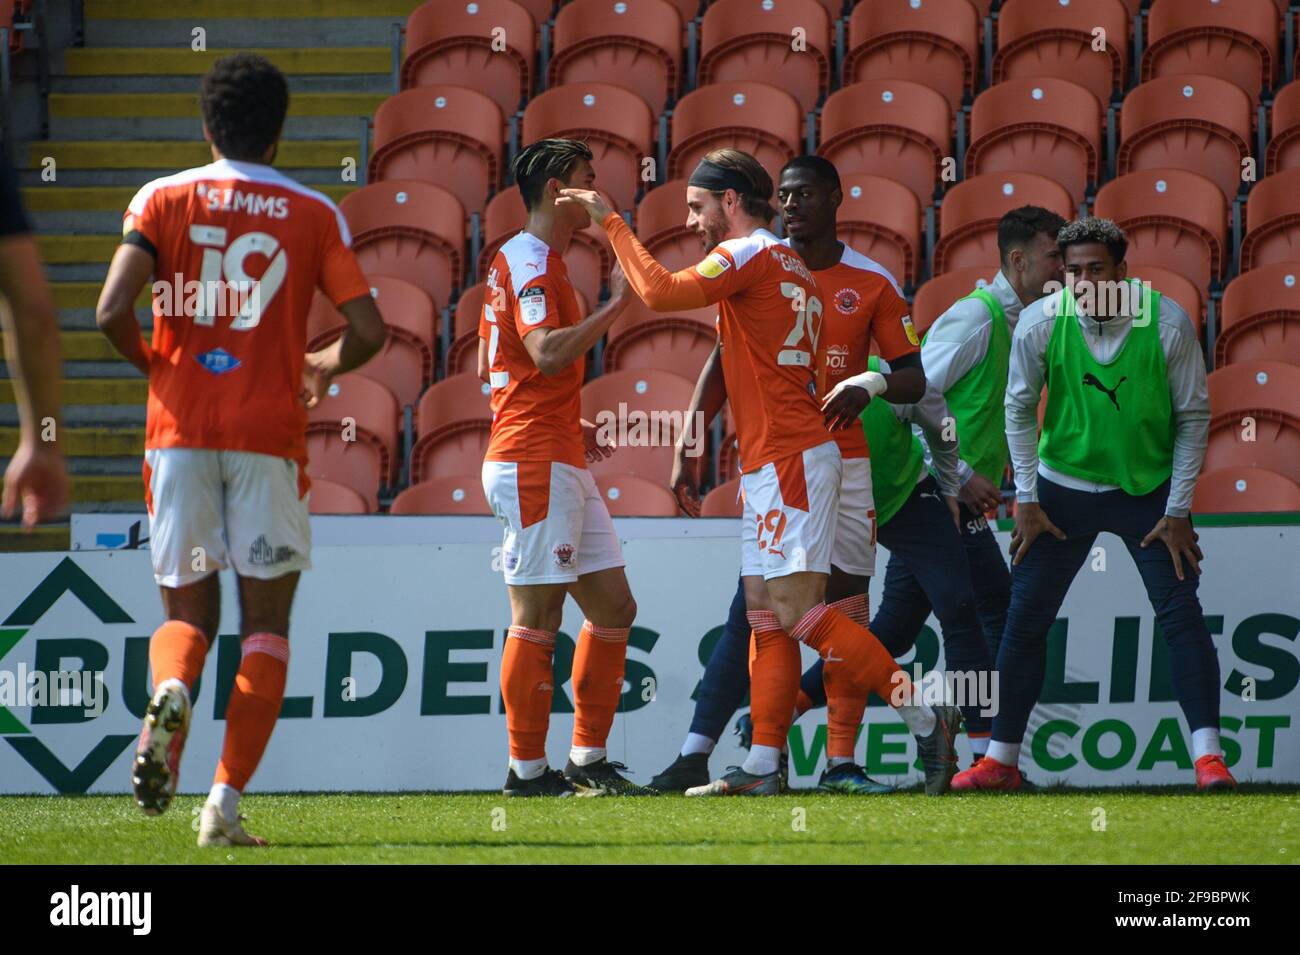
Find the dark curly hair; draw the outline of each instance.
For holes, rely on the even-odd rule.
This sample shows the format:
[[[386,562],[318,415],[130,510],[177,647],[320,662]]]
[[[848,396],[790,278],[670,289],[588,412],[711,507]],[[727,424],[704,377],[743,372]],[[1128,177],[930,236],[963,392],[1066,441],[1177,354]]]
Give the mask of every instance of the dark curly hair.
[[[202,115],[213,144],[227,159],[259,162],[279,135],[287,113],[289,94],[286,79],[279,69],[263,57],[244,51],[216,61],[202,80],[200,94]]]
[[[569,139],[551,138],[537,141],[527,146],[517,155],[512,166],[512,172],[526,210],[531,211],[539,205],[544,195],[546,183],[553,177],[566,183],[576,164],[583,160],[589,161],[593,160],[593,153],[585,142]]]

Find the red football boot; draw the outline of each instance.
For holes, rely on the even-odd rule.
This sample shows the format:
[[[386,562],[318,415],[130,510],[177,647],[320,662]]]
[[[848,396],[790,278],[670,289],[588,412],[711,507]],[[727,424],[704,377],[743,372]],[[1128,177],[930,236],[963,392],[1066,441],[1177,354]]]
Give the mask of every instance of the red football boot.
[[[971,791],[976,790],[999,791],[1015,791],[1021,788],[1022,780],[1018,767],[1005,765],[986,756],[980,759],[974,766],[956,775],[952,780],[950,788],[954,791]]]
[[[1195,762],[1195,768],[1198,790],[1203,792],[1235,790],[1237,786],[1236,781],[1227,768],[1222,755],[1205,755]]]

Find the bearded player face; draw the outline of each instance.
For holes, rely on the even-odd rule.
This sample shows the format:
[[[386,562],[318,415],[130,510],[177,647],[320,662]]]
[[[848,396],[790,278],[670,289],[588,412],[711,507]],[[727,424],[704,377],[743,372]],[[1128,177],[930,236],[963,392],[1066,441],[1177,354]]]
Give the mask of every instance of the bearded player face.
[[[706,253],[721,243],[729,231],[725,211],[719,195],[702,187],[687,186],[688,217],[685,226],[700,237]]]

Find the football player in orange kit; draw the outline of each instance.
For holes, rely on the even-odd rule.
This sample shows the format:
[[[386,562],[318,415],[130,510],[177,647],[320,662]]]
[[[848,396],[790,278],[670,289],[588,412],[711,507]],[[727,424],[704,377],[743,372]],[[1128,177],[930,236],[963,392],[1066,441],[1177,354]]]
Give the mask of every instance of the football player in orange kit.
[[[731,148],[711,151],[691,175],[687,188],[688,226],[700,235],[708,254],[697,266],[669,274],[640,244],[625,223],[591,190],[568,189],[563,194],[584,206],[606,230],[633,290],[652,308],[664,311],[717,304],[722,388],[715,376],[703,375],[693,403],[709,421],[729,397],[739,440],[745,515],[742,536],[742,566],[755,648],[751,689],[754,743],[744,765],[687,795],[773,794],[779,791],[779,758],[792,720],[800,669],[800,653],[792,637],[808,644],[825,660],[828,695],[845,687],[864,699],[871,690],[893,705],[918,739],[929,792],[944,792],[956,766],[952,741],[961,723],[958,711],[913,700],[909,679],[865,626],[824,602],[838,517],[843,460],[825,422],[844,421],[845,390],[829,396],[825,414],[817,397],[824,389],[824,367],[819,347],[823,307],[820,288],[802,259],[766,229],[773,215],[771,178],[752,156]],[[881,375],[862,382],[874,398],[887,387]]]
[[[547,139],[526,146],[512,167],[529,217],[524,228],[504,244],[491,263],[480,326],[479,375],[490,383],[493,424],[481,475],[487,499],[504,528],[502,563],[513,614],[500,669],[510,754],[504,796],[639,795],[652,793],[621,776],[622,764],[607,760],[606,742],[622,692],[627,641],[636,612],[615,527],[585,461],[611,452],[596,442],[596,429],[580,418],[584,357],[626,307],[629,292],[617,267],[610,276],[611,300],[583,318],[562,256],[575,231],[591,224],[586,211],[575,203],[556,204],[561,189],[575,184],[590,188],[595,176],[588,146],[575,140]],[[553,657],[566,594],[572,594],[585,616],[573,660],[574,734],[564,773],[549,768],[545,751],[553,691]]]
[[[288,86],[279,70],[262,57],[241,53],[217,61],[202,80],[200,100],[213,163],[149,182],[136,194],[124,216],[123,241],[114,255],[97,307],[97,324],[121,354],[149,378],[144,478],[151,528],[151,557],[167,618],[149,642],[154,687],[132,770],[136,802],[150,816],[165,812],[174,797],[191,708],[190,694],[218,628],[220,610],[219,569],[233,567],[238,580],[242,658],[226,711],[225,739],[215,781],[199,820],[199,846],[266,845],[243,829],[238,802],[270,739],[283,699],[289,653],[289,613],[300,572],[310,566],[305,408],[314,406],[335,376],[361,366],[382,346],[387,333],[352,251],[347,224],[331,200],[271,169],[288,106]],[[305,354],[307,316],[318,285],[348,320],[342,339],[317,352]],[[153,344],[145,343],[133,304],[151,275],[155,276]]]

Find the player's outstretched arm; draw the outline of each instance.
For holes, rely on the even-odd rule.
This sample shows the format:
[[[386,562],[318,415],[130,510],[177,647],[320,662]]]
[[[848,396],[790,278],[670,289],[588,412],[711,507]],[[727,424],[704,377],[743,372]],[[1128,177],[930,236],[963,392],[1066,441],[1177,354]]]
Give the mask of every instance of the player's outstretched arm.
[[[20,443],[6,471],[0,511],[4,517],[13,517],[21,503],[23,523],[28,526],[60,515],[67,505],[68,482],[59,439],[61,435],[60,411],[61,361],[57,324],[52,298],[43,273],[36,242],[26,233],[0,239],[0,322],[5,336],[5,357],[11,369],[20,426]]]
[[[134,303],[154,270],[155,260],[151,253],[135,244],[123,244],[115,251],[96,309],[97,326],[118,352],[144,375],[149,376],[152,351],[144,339],[136,316]]]
[[[684,431],[676,446],[674,464],[670,479],[670,488],[683,511],[692,517],[699,517],[701,504],[699,494],[701,455],[690,455],[688,449],[702,447],[703,433],[720,412],[727,397],[725,382],[722,370],[720,346],[715,345],[698,378],[685,420]]]
[[[523,339],[523,343],[538,370],[549,377],[561,372],[586,353],[596,344],[627,306],[630,293],[623,271],[615,266],[610,275],[611,296],[606,302],[577,324],[566,328],[554,328],[540,327],[528,332]]]
[[[387,328],[371,296],[366,294],[347,301],[338,306],[348,325],[340,338],[326,348],[307,354],[303,375],[303,399],[308,408],[313,407],[324,395],[331,379],[362,366],[382,348],[387,339]]]

